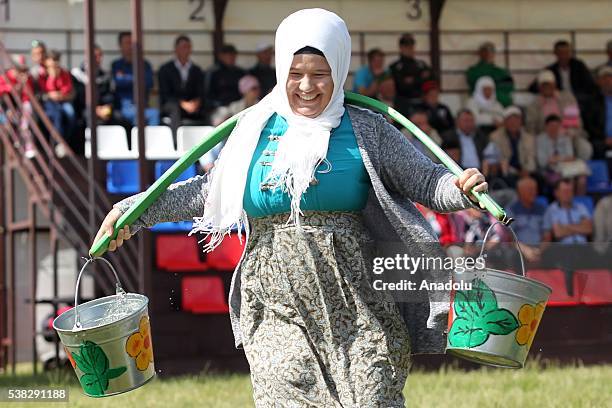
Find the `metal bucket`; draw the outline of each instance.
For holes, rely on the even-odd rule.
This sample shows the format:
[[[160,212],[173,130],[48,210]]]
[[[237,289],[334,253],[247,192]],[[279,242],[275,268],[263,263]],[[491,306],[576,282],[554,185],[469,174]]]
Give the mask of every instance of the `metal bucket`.
[[[526,278],[524,263],[518,240],[511,228],[521,260],[522,276],[489,268],[469,270],[453,277],[455,281],[461,281],[463,285],[471,283],[471,289],[451,291],[451,303],[448,322],[447,353],[470,361],[492,366],[511,368],[523,368],[530,348],[552,289],[546,285],[532,279]],[[482,256],[488,234],[495,225],[502,223],[496,222],[487,229],[479,257]]]
[[[105,258],[90,258],[82,268],[77,278],[75,298],[75,307],[63,313],[53,321],[53,327],[57,332],[85,394],[91,397],[101,397],[115,395],[135,389],[150,381],[155,375],[152,344],[148,310],[148,297],[138,294],[126,293],[122,288],[116,272],[110,263]],[[78,295],[81,276],[88,265],[98,259],[104,261],[111,269],[116,279],[116,294],[94,300],[78,305]],[[122,310],[116,309],[121,304]]]

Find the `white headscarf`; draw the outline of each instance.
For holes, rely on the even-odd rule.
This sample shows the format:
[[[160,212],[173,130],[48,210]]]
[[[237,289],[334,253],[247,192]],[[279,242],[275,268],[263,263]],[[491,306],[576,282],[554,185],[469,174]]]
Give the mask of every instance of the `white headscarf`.
[[[479,107],[486,108],[490,108],[496,105],[496,86],[494,81],[491,77],[487,76],[483,76],[477,80],[473,94],[473,98],[477,103]],[[493,90],[489,99],[484,94],[483,88],[490,86]]]
[[[277,84],[269,94],[245,113],[238,121],[209,176],[208,192],[203,217],[194,218],[194,229],[189,233],[202,232],[211,238],[204,251],[210,251],[220,243],[224,235],[229,234],[233,228],[248,227],[243,201],[248,170],[262,130],[272,114],[277,113],[288,122],[287,132],[280,138],[269,175],[267,180],[291,196],[291,215],[288,221],[299,226],[300,202],[302,195],[308,187],[318,165],[325,159],[331,130],[338,126],[344,113],[344,84],[348,73],[351,53],[351,40],[345,23],[338,15],[323,9],[305,9],[294,13],[283,20],[276,31],[275,44],[275,56]],[[331,70],[334,86],[330,102],[323,112],[314,119],[294,114],[290,107],[286,91],[286,83],[295,52],[307,46],[313,47],[323,52]]]

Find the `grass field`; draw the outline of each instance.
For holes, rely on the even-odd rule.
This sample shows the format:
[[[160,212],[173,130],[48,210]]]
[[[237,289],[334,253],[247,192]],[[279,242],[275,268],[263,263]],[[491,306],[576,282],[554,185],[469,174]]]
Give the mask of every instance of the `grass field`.
[[[433,372],[413,371],[409,377],[404,391],[409,407],[506,407],[546,407],[588,407],[599,408],[612,407],[612,365],[590,366],[560,366],[556,364],[533,363],[523,370],[513,370],[486,368],[470,371],[447,367]],[[157,407],[195,407],[232,408],[253,407],[249,375],[210,375],[204,373],[200,375],[163,379],[157,378],[147,385],[128,393],[108,398],[94,399],[84,396],[70,373],[70,402],[49,404],[23,403],[0,404],[0,406],[29,408],[45,406],[58,407],[104,407],[123,408],[136,407],[140,408]],[[26,372],[30,366],[20,366],[18,376],[0,375],[0,388],[10,386],[34,387],[64,382],[47,375],[32,376]]]

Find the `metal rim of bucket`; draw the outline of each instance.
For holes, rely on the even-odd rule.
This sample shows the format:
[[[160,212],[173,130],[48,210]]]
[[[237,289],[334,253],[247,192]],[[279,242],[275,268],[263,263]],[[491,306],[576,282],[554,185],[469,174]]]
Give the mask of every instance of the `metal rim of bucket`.
[[[81,324],[78,307],[78,298],[80,282],[82,275],[86,268],[89,264],[94,262],[97,260],[101,260],[109,266],[115,277],[116,281],[116,291],[115,295],[126,294],[122,286],[117,273],[113,266],[109,261],[102,257],[89,257],[81,269],[77,278],[76,286],[75,290],[74,307],[75,320],[72,332],[83,329]],[[127,316],[124,318],[117,321],[120,321],[130,317],[131,316]],[[91,328],[91,329],[96,329],[100,327]],[[148,302],[143,305],[147,306]]]
[[[147,297],[143,295],[135,293],[126,293],[126,296],[135,297],[142,299],[143,303],[141,307],[136,311],[129,315],[112,322],[114,323],[119,323],[133,316],[141,313],[148,308],[149,301]],[[57,322],[68,314],[72,313],[74,308],[66,311],[59,316],[56,317],[53,321],[53,327],[57,332],[66,333],[73,333],[77,330],[66,328],[62,328],[58,326]],[[87,330],[88,333],[92,334],[96,334],[104,330],[108,327],[107,323],[102,325],[94,326],[78,330]],[[95,299],[81,305],[88,305],[92,302],[96,301],[100,301],[114,297],[114,295],[107,296]],[[99,342],[96,344],[103,344],[107,342],[115,340],[114,338],[104,342]]]
[[[524,367],[524,363],[519,362],[519,361],[504,357],[502,357],[507,363],[496,363],[486,359],[478,357],[478,355],[487,356],[491,356],[499,358],[500,356],[496,354],[489,352],[482,351],[480,350],[476,352],[467,348],[454,348],[448,350],[447,353],[453,356],[458,357],[471,362],[485,365],[495,367],[513,369],[519,369]]]

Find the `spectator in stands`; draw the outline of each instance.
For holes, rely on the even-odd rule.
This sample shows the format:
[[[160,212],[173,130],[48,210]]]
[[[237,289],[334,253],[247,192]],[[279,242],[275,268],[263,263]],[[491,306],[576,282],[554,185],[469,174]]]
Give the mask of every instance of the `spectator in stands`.
[[[256,50],[257,63],[249,70],[250,74],[256,77],[259,82],[261,89],[261,95],[265,96],[273,89],[276,84],[276,73],[275,69],[272,65],[272,60],[274,52],[273,46],[270,43],[264,42],[257,45]]]
[[[181,124],[191,125],[201,125],[205,123],[204,97],[204,82],[205,78],[202,69],[191,60],[192,46],[191,38],[180,34],[175,40],[174,45],[175,58],[161,66],[158,73],[160,110],[163,115],[169,117],[174,135]]]
[[[542,172],[544,177],[548,184],[553,185],[560,179],[576,178],[576,186],[578,195],[583,195],[586,191],[586,175],[590,173],[585,162],[576,158],[571,139],[564,132],[561,125],[561,119],[558,115],[552,114],[546,118],[545,131],[536,137],[536,154],[538,166]]]
[[[607,150],[612,150],[612,66],[604,66],[599,69],[597,77],[598,77],[599,92],[593,100],[590,107],[587,110],[585,124],[593,145],[594,157],[600,159],[604,158]]]
[[[537,77],[538,89],[538,94],[533,102],[527,107],[527,117],[526,126],[529,132],[537,135],[543,131],[546,117],[552,114],[562,117],[565,108],[569,106],[578,106],[576,100],[571,93],[563,91],[559,91],[556,85],[554,72],[546,70],[539,73]]]
[[[119,32],[118,41],[121,57],[113,61],[111,65],[111,71],[115,92],[115,107],[119,110],[121,117],[136,125],[137,119],[135,101],[133,93],[133,84],[134,78],[132,60],[132,40],[130,31]],[[148,96],[153,86],[153,71],[149,62],[145,60],[144,65],[145,100],[148,101]],[[159,110],[152,108],[145,108],[145,119],[147,125],[159,125]],[[144,105],[149,105],[146,101]]]
[[[442,144],[442,139],[436,130],[429,124],[427,113],[416,109],[411,115],[409,119],[424,132],[439,146]],[[440,162],[437,158],[420,140],[413,136],[411,132],[404,128],[401,129],[402,133],[414,144],[416,148],[435,162]]]
[[[588,236],[592,234],[593,226],[591,216],[587,208],[580,203],[575,202],[574,197],[574,188],[572,180],[566,179],[561,179],[555,184],[554,193],[556,201],[550,204],[544,215],[544,220],[545,240],[560,242],[566,244],[587,242]]]
[[[239,90],[243,98],[233,102],[226,106],[221,106],[214,111],[211,118],[213,126],[217,126],[227,119],[249,107],[254,105],[258,102],[261,95],[261,91],[259,83],[256,77],[250,74],[244,76],[240,79],[238,84]],[[216,145],[206,154],[200,160],[200,164],[206,173],[213,167],[214,163],[225,143],[225,139]]]
[[[214,111],[211,120],[213,126],[217,126],[230,117],[257,103],[259,101],[261,94],[261,90],[260,85],[256,77],[252,75],[246,75],[239,79],[238,85],[239,91],[241,95],[241,99],[233,102],[226,106],[221,106]]]
[[[495,83],[491,77],[483,76],[478,79],[472,96],[467,103],[467,108],[474,113],[476,124],[482,132],[488,135],[502,124],[503,116],[503,107],[498,101],[496,97]]]
[[[419,203],[414,204],[428,222],[437,236],[441,245],[446,246],[458,242],[458,239],[453,219],[452,220],[454,214],[447,213],[441,214],[430,209]]]
[[[34,90],[33,80],[28,73],[28,69],[24,55],[15,55],[11,57],[13,65],[5,71],[4,75],[0,75],[0,104],[6,113],[10,106],[6,106],[2,97],[5,95],[9,97],[13,103],[21,113],[18,117],[19,135],[22,139],[24,150],[24,156],[29,159],[33,158],[36,154],[36,150],[33,141],[29,126],[29,121],[32,116],[32,108],[29,95],[33,94]],[[15,102],[15,97],[14,92],[19,100]]]
[[[453,116],[449,108],[444,104],[439,101],[439,87],[436,81],[431,80],[425,82],[422,87],[423,95],[423,102],[416,106],[416,110],[425,111],[428,116],[428,120],[432,127],[436,129],[439,134],[442,134],[448,131],[454,127],[455,123]]]
[[[489,42],[484,42],[479,48],[478,52],[479,58],[479,62],[468,69],[466,73],[466,77],[471,94],[475,91],[478,79],[482,77],[487,76],[493,79],[497,90],[496,95],[497,100],[505,107],[512,105],[512,93],[514,90],[514,81],[509,71],[495,64],[495,47],[493,43]]]
[[[521,250],[528,261],[536,262],[541,256],[540,243],[545,239],[544,220],[544,215],[547,207],[536,201],[538,193],[538,186],[536,180],[528,176],[520,179],[517,183],[517,192],[518,196],[516,200],[507,206],[507,210],[508,216],[514,218],[513,229],[517,236],[520,243]]]
[[[551,71],[554,75],[557,89],[568,92],[573,94],[582,110],[584,110],[590,100],[596,92],[596,86],[590,71],[582,61],[572,56],[572,48],[569,42],[561,39],[554,44],[554,53],[556,57],[556,62],[544,68]],[[538,92],[539,84],[534,82],[530,87],[530,91],[535,93]]]
[[[606,62],[596,68],[595,73],[598,74],[599,70],[604,67],[606,66],[608,67],[612,67],[612,40],[609,40],[606,44],[606,53],[608,58]]]
[[[60,62],[61,54],[57,51],[53,50],[49,52],[45,61],[45,74],[39,77],[39,87],[43,95],[44,106],[46,115],[48,116],[56,130],[60,133],[69,144],[73,145],[73,138],[76,122],[76,117],[72,102],[75,95],[71,76],[69,72],[60,66]],[[59,152],[57,152],[59,156],[63,155]]]
[[[367,56],[368,64],[361,67],[356,71],[353,82],[353,91],[374,98],[379,98],[381,84],[385,82],[392,81],[389,71],[384,67],[385,56],[382,50],[378,48],[374,48],[368,52]]]
[[[207,93],[206,100],[211,103],[212,108],[217,108],[221,106],[226,106],[242,97],[238,88],[238,81],[245,75],[245,71],[236,65],[237,51],[233,45],[229,44],[225,44],[220,49],[217,55],[217,62],[207,74],[205,88]]]
[[[94,55],[96,67],[96,75],[97,105],[95,111],[98,124],[105,125],[123,125],[128,131],[132,123],[123,120],[119,114],[114,108],[114,94],[112,88],[112,79],[110,73],[102,68],[103,52],[99,45],[95,45],[94,50]],[[71,72],[73,76],[81,85],[83,90],[89,82],[87,74],[86,63],[85,61],[78,67],[73,68]],[[84,100],[84,94],[80,98]],[[87,112],[84,112],[86,117]]]
[[[526,131],[522,125],[522,111],[516,106],[510,106],[505,109],[503,113],[503,126],[490,134],[490,142],[496,145],[501,155],[502,170],[504,175],[525,176],[536,171],[535,144],[535,140],[534,136]]]
[[[594,236],[593,241],[601,243],[612,243],[612,195],[608,195],[608,196],[601,198],[598,202],[595,208],[593,224],[594,226]]]
[[[416,42],[413,35],[406,33],[401,36],[399,43],[400,58],[390,65],[390,69],[391,75],[394,81],[396,91],[395,96],[395,106],[398,111],[407,116],[409,115],[412,107],[420,103],[422,95],[422,84],[432,78],[432,72],[430,67],[423,61],[415,58],[415,48]]]
[[[443,140],[459,145],[461,153],[460,163],[463,168],[481,168],[482,156],[483,151],[488,143],[488,137],[477,129],[476,125],[474,115],[469,109],[463,109],[458,112],[456,120],[456,128],[449,131],[442,135]]]
[[[455,162],[460,163],[461,161],[461,148],[458,140],[445,140],[443,137],[441,147]]]
[[[47,55],[47,49],[45,43],[41,41],[37,40],[33,40],[31,44],[31,55],[32,65],[30,68],[30,75],[33,80],[35,89],[38,93],[38,83],[39,77],[45,75],[45,62]]]
[[[589,137],[583,128],[579,109],[577,105],[570,105],[565,107],[562,113],[562,127],[564,132],[572,141],[576,157],[585,160],[591,159],[593,152],[593,148],[589,140]]]
[[[484,212],[478,209],[472,208],[457,212],[452,214],[455,227],[457,241],[465,243],[463,256],[472,256],[479,253],[487,231],[492,224],[496,222],[495,218],[487,212]],[[503,227],[499,224],[492,228],[487,238],[487,250],[499,243],[504,235]]]

